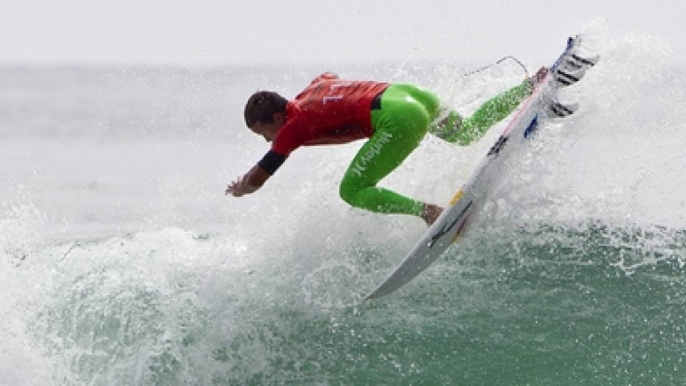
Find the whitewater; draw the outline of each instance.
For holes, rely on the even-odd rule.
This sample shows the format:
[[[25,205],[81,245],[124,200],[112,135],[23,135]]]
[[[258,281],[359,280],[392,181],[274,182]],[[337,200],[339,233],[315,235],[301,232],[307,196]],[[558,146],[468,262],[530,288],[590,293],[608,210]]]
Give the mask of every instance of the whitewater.
[[[223,196],[226,185],[253,166],[269,145],[246,129],[241,116],[246,98],[257,89],[273,89],[291,98],[322,71],[331,70],[344,77],[413,82],[437,91],[444,100],[466,114],[494,93],[522,80],[520,67],[506,63],[466,77],[469,66],[440,62],[392,63],[326,68],[284,66],[183,69],[176,68],[0,67],[0,374],[0,385],[677,385],[686,383],[686,274],[686,151],[684,71],[670,63],[670,48],[653,35],[591,25],[586,32],[587,48],[603,57],[578,85],[561,91],[560,100],[582,104],[575,116],[545,123],[530,146],[493,187],[489,201],[462,240],[408,286],[375,302],[362,299],[395,266],[426,229],[420,218],[376,215],[351,208],[338,198],[338,182],[360,144],[299,149],[258,193],[239,199]],[[501,123],[476,145],[463,149],[430,137],[382,184],[427,201],[447,203],[503,129]],[[526,63],[531,72],[545,63]],[[560,53],[568,36],[560,35]]]

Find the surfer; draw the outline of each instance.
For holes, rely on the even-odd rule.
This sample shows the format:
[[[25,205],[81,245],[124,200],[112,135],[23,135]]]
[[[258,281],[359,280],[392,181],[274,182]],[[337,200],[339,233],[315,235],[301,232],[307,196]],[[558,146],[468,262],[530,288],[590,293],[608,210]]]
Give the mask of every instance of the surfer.
[[[444,209],[435,204],[420,201],[377,186],[378,182],[399,166],[419,144],[428,131],[446,141],[466,146],[481,138],[488,129],[509,115],[533,90],[536,84],[543,80],[547,72],[543,67],[534,77],[525,79],[522,83],[497,95],[486,102],[470,117],[463,117],[454,110],[442,106],[437,94],[410,84],[344,80],[332,73],[325,73],[317,77],[291,101],[272,91],[257,91],[246,102],[244,114],[246,124],[249,129],[272,143],[271,148],[258,163],[244,175],[228,185],[225,194],[238,197],[255,192],[272,176],[294,150],[302,146],[337,144],[368,138],[354,158],[342,178],[339,191],[341,198],[352,206],[375,212],[413,215],[420,217],[430,226]]]

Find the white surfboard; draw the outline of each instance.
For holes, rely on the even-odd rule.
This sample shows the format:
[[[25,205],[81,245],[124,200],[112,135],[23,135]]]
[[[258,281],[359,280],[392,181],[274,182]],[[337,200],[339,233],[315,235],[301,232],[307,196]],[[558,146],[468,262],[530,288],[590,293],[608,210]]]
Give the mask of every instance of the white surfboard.
[[[486,199],[490,184],[497,178],[506,159],[524,144],[541,122],[549,117],[563,117],[574,113],[579,105],[566,105],[557,102],[557,91],[559,87],[574,84],[582,78],[586,70],[598,61],[598,57],[587,58],[577,54],[582,39],[578,36],[568,40],[567,48],[553,65],[545,78],[522,104],[499,138],[473,172],[468,180],[458,191],[438,219],[429,229],[405,258],[376,289],[374,289],[365,299],[377,298],[389,294],[406,284],[422,272],[452,244],[458,239],[469,218],[481,205]]]

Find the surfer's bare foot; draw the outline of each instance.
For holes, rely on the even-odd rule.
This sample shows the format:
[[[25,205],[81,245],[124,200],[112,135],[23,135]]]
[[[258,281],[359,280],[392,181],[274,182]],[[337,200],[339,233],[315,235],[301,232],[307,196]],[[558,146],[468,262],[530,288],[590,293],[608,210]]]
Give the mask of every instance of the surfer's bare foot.
[[[534,88],[539,84],[544,81],[549,71],[550,70],[546,67],[542,67],[538,69],[538,71],[528,80],[531,82],[532,88]]]
[[[422,219],[426,222],[428,226],[432,225],[438,218],[442,212],[443,208],[437,205],[431,204],[425,204],[421,215]]]

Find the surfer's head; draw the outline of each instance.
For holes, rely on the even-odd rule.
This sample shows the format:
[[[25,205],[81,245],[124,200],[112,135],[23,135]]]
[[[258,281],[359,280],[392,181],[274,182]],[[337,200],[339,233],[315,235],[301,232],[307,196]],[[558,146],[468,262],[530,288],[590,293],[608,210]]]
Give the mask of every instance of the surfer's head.
[[[246,104],[244,114],[246,125],[255,133],[262,136],[268,141],[272,141],[276,136],[276,134],[285,121],[286,108],[288,101],[276,92],[266,91],[258,91],[249,98]]]
[[[277,113],[285,114],[288,101],[276,92],[268,91],[257,91],[248,100],[245,107],[244,115],[246,124],[248,127],[252,127],[258,121],[265,124],[275,123],[275,119],[274,115]]]

